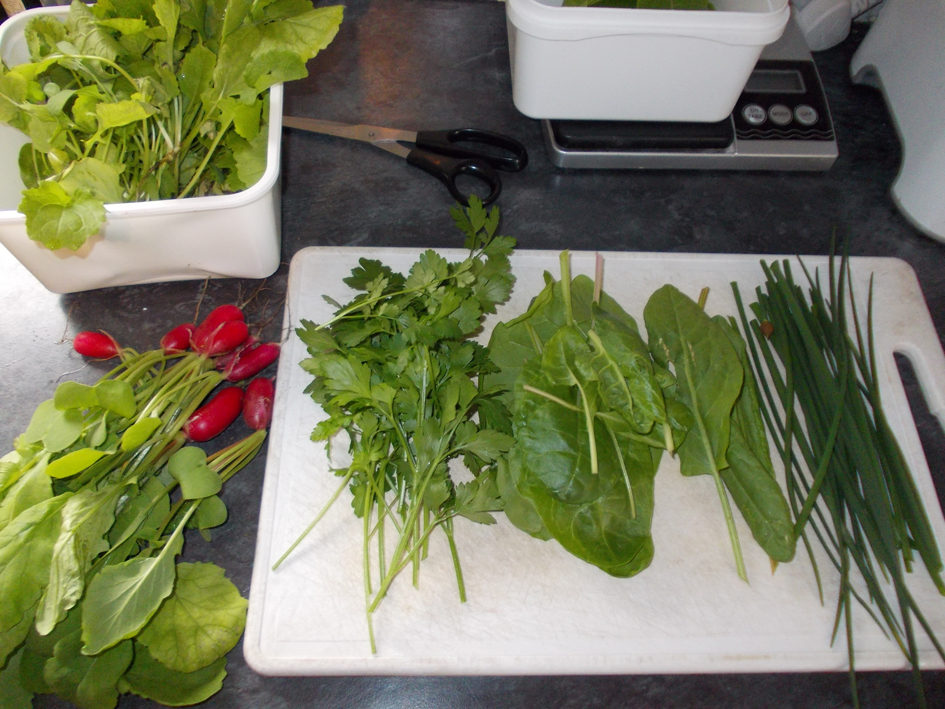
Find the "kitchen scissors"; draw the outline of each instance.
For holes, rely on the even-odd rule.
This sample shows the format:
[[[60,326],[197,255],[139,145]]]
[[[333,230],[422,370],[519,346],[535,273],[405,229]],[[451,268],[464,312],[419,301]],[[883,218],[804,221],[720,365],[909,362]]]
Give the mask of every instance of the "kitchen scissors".
[[[489,206],[501,193],[501,181],[496,170],[515,172],[525,169],[528,159],[525,147],[515,139],[501,134],[470,128],[448,130],[410,131],[377,126],[349,124],[310,118],[284,116],[282,122],[287,127],[367,142],[405,159],[409,164],[419,168],[436,177],[445,184],[454,198],[468,207],[467,199],[456,186],[456,179],[461,175],[471,176],[484,183],[491,191],[482,203]],[[407,147],[401,143],[412,143],[414,147]]]

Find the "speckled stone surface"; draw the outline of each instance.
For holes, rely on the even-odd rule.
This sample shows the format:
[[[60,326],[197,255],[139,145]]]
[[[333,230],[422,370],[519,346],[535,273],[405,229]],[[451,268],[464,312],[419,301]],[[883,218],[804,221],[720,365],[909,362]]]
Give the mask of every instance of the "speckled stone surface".
[[[899,166],[900,147],[879,92],[849,83],[848,62],[864,31],[858,27],[846,43],[816,56],[836,124],[841,158],[824,174],[560,170],[548,162],[537,122],[520,115],[512,105],[504,7],[488,0],[350,0],[341,32],[331,46],[311,63],[309,78],[286,85],[286,113],[410,128],[479,127],[513,134],[528,147],[532,162],[524,173],[504,175],[501,232],[516,237],[521,248],[756,253],[826,253],[832,234],[850,235],[853,254],[901,257],[915,268],[940,335],[945,331],[945,246],[918,233],[896,210],[887,192]],[[93,380],[106,368],[82,362],[71,350],[70,338],[82,329],[106,329],[127,347],[152,348],[167,329],[225,302],[243,302],[264,339],[279,337],[289,259],[298,249],[311,245],[444,247],[461,244],[447,212],[453,201],[439,182],[386,153],[351,141],[286,131],[283,146],[283,267],[266,281],[195,281],[108,289],[65,296],[48,294],[6,251],[0,252],[0,448],[7,451],[35,408],[62,379]],[[229,675],[222,691],[205,704],[213,708],[319,709],[548,708],[828,708],[852,706],[845,674],[579,677],[337,678],[265,678],[246,668],[239,645],[229,656]],[[188,541],[187,558],[219,562],[245,595],[249,589],[264,461],[261,456],[226,486],[230,519],[209,544],[197,537]],[[916,706],[908,673],[864,673],[859,676],[862,706],[879,709]],[[945,490],[945,453],[936,423],[926,415],[920,421],[938,490]],[[945,672],[924,672],[929,706],[945,706]],[[118,704],[123,709],[154,705],[127,695]],[[66,706],[52,697],[38,697],[36,707]]]

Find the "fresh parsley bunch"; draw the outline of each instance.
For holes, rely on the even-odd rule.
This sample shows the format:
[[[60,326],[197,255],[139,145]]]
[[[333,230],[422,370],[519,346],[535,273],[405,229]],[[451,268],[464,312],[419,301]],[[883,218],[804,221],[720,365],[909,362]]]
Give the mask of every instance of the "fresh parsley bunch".
[[[307,77],[306,62],[332,41],[342,20],[342,6],[314,8],[309,0],[102,0],[93,6],[74,0],[64,21],[48,15],[33,18],[24,29],[32,61],[9,68],[0,65],[0,120],[30,135],[19,156],[20,176],[27,187],[18,210],[26,215],[27,235],[50,248],[78,249],[99,230],[105,219],[104,204],[220,194],[244,189],[258,181],[266,168],[268,88],[277,83]]]
[[[431,250],[424,252],[405,277],[376,260],[362,259],[345,283],[360,292],[348,305],[339,307],[333,319],[319,326],[305,319],[297,332],[311,356],[300,364],[315,377],[306,390],[328,415],[311,434],[314,441],[328,441],[342,430],[350,437],[351,464],[335,473],[344,478],[337,492],[351,488],[354,513],[364,521],[365,570],[377,565],[365,583],[371,646],[376,648],[370,617],[399,573],[412,566],[415,577],[431,534],[439,528],[445,533],[452,554],[461,600],[466,600],[452,522],[458,515],[485,525],[496,522],[490,513],[502,509],[495,480],[496,461],[512,446],[513,438],[474,419],[479,410],[501,406],[498,389],[480,391],[475,382],[481,375],[496,371],[485,347],[469,338],[480,330],[482,318],[508,299],[514,282],[509,259],[515,240],[495,235],[499,218],[496,207],[487,213],[474,196],[468,209],[454,208],[451,215],[465,235],[469,257],[453,264]],[[450,460],[461,458],[473,477],[467,482],[455,482],[449,471]],[[311,530],[321,513],[299,540]]]

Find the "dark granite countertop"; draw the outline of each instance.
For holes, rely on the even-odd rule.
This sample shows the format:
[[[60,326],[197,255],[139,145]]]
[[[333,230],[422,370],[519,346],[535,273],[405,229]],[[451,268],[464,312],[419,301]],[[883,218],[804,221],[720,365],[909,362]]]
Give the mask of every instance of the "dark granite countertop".
[[[836,124],[841,156],[827,173],[582,171],[556,169],[547,159],[537,122],[520,115],[512,105],[504,7],[488,0],[350,0],[339,37],[310,64],[309,78],[286,85],[286,113],[411,128],[471,125],[512,134],[525,143],[533,160],[525,172],[504,176],[501,232],[516,237],[521,248],[697,252],[826,254],[833,234],[849,235],[853,254],[900,257],[916,270],[939,334],[945,333],[945,246],[920,234],[895,209],[888,192],[900,162],[900,146],[879,92],[850,84],[847,66],[865,29],[859,26],[843,45],[816,56]],[[62,379],[94,380],[105,366],[84,363],[70,348],[71,336],[83,329],[106,329],[127,346],[150,349],[167,329],[225,302],[241,301],[266,340],[279,337],[289,260],[301,248],[312,245],[444,247],[459,245],[448,211],[453,202],[440,183],[387,154],[354,142],[288,131],[283,138],[283,266],[266,281],[236,280],[195,281],[114,288],[63,296],[50,294],[4,250],[0,254],[0,381],[5,401],[0,419],[0,447],[8,451],[36,407]],[[206,707],[289,708],[566,707],[741,707],[818,708],[851,706],[847,676],[841,673],[684,676],[356,678],[266,678],[247,668],[239,645],[230,655],[228,677],[221,692],[206,703]],[[226,487],[230,519],[209,544],[197,537],[188,542],[188,558],[219,562],[245,595],[249,589],[265,457],[260,456]],[[896,709],[915,705],[910,674],[903,672],[862,673],[859,678],[863,707]],[[936,483],[945,492],[942,436],[927,413],[919,418]],[[945,706],[945,672],[924,672],[930,706]],[[154,705],[130,696],[119,701],[123,709]],[[65,706],[51,697],[37,697],[36,707]]]

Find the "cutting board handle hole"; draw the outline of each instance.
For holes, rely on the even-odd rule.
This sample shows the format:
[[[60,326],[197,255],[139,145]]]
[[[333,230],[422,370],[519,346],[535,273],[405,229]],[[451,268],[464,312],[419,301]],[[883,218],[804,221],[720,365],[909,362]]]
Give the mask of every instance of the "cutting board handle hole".
[[[945,498],[945,433],[940,422],[931,411],[912,363],[907,354],[895,351],[894,356],[917,430],[934,483],[940,499]]]

